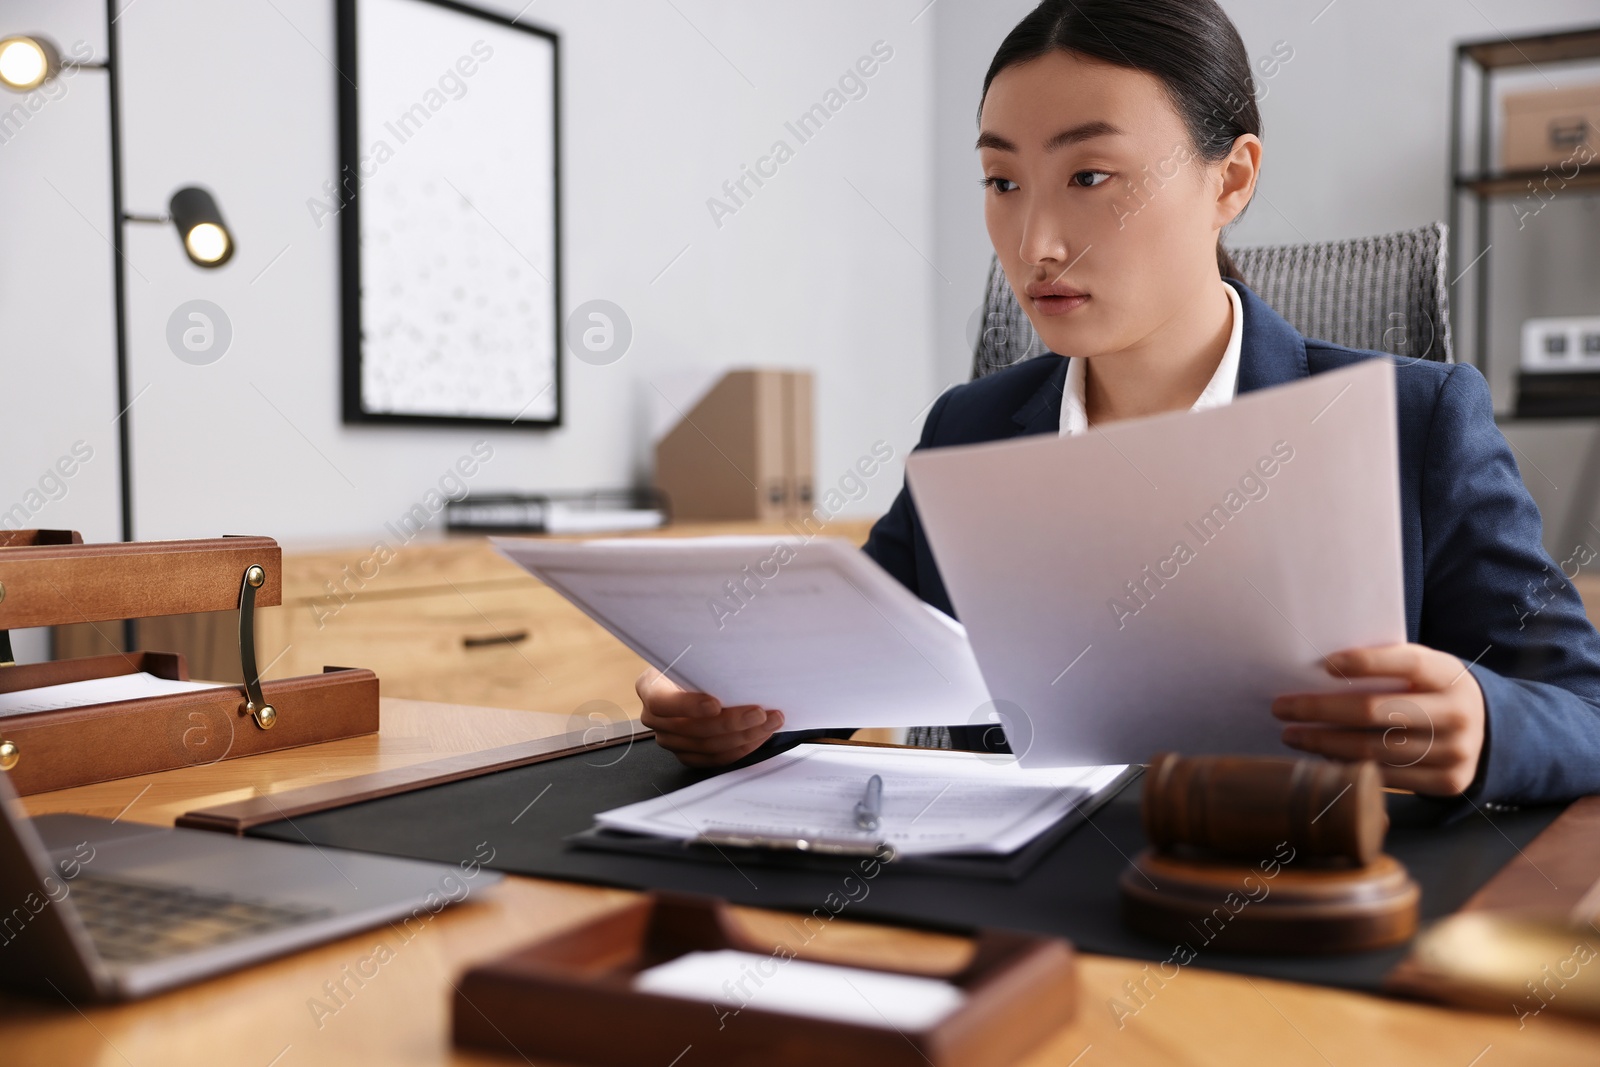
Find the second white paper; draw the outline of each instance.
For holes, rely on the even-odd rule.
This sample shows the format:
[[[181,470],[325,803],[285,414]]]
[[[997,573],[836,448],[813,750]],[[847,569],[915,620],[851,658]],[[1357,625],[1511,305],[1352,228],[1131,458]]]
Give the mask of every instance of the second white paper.
[[[1278,694],[1355,688],[1321,669],[1322,656],[1342,649],[1405,642],[1393,364],[1374,360],[1284,386],[1248,393],[1226,407],[1118,423],[1077,436],[1038,435],[1009,441],[916,452],[908,462],[908,481],[943,578],[1010,739],[1024,766],[1142,763],[1158,752],[1290,754],[1268,706]]]
[[[854,546],[839,538],[708,537],[704,538],[636,538],[575,542],[529,538],[494,538],[495,548],[560,593],[678,685],[715,695],[725,706],[756,704],[783,710],[786,730],[987,723],[987,694],[965,633],[953,620],[925,604]]]

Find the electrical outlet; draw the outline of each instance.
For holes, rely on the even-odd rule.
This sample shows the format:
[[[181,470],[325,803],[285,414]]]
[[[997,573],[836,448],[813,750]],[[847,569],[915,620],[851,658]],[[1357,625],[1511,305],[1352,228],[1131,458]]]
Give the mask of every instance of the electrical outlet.
[[[1600,316],[1569,318],[1530,319],[1523,323],[1521,369],[1526,372],[1600,371]]]

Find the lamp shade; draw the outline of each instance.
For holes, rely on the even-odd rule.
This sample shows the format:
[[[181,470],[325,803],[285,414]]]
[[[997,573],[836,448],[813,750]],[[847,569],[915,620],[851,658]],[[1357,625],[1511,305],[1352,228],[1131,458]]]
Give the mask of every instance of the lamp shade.
[[[197,186],[189,186],[177,190],[170,200],[169,213],[188,257],[197,265],[206,268],[218,267],[230,259],[234,251],[234,242],[213,196],[209,191]]]
[[[46,39],[22,35],[0,37],[0,85],[13,91],[26,92],[33,90],[58,73],[61,67],[59,52],[51,42]]]

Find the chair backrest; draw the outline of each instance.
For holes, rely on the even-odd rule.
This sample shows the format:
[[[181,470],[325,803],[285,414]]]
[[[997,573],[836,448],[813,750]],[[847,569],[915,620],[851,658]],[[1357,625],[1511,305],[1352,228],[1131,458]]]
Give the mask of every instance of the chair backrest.
[[[1304,336],[1354,348],[1384,351],[1403,358],[1453,361],[1445,268],[1447,226],[1438,222],[1413,230],[1334,242],[1248,248],[1231,252],[1248,286]],[[973,378],[977,378],[1046,351],[1021,308],[995,258],[989,272],[979,332],[974,345]]]

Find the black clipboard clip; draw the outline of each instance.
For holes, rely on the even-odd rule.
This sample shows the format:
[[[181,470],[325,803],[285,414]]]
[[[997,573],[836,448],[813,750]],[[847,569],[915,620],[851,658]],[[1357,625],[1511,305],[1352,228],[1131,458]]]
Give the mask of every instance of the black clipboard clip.
[[[873,857],[882,862],[892,862],[897,854],[894,846],[887,841],[832,837],[821,835],[774,835],[725,830],[706,830],[688,841],[688,845],[707,845],[715,847],[749,848],[800,852],[820,855]]]

